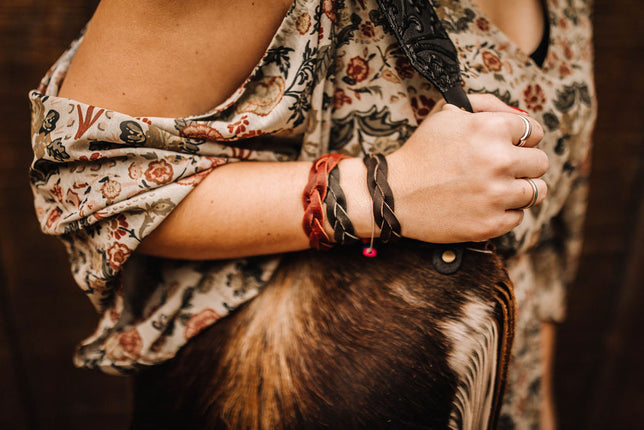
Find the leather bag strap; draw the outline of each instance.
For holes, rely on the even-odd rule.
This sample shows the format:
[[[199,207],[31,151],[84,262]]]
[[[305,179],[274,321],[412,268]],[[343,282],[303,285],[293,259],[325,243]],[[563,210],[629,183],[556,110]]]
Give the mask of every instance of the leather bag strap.
[[[402,49],[413,67],[439,90],[447,102],[455,105],[472,113],[472,107],[463,89],[457,51],[437,16],[431,0],[378,0],[381,11],[385,16]]]

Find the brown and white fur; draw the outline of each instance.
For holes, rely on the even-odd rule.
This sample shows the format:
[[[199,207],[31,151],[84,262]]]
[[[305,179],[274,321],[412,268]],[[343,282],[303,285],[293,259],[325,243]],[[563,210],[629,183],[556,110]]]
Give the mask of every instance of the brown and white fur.
[[[257,297],[190,341],[172,361],[140,373],[135,380],[135,409],[132,429],[217,429],[441,429],[450,428],[477,429],[494,428],[505,383],[514,316],[512,289],[499,257],[489,252],[466,251],[459,272],[442,276],[430,265],[432,248],[403,245],[382,247],[377,258],[363,258],[358,249],[348,248],[328,252],[305,252],[288,255],[267,286]]]

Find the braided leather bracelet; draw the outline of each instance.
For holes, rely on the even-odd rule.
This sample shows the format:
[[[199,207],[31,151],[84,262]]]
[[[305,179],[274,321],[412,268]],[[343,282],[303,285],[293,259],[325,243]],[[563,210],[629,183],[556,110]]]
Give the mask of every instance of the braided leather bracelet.
[[[324,229],[324,216],[322,206],[327,194],[329,174],[342,158],[348,157],[340,153],[324,154],[314,161],[309,173],[308,182],[303,193],[303,205],[304,209],[303,226],[304,231],[309,239],[310,248],[327,250],[333,246],[330,240]]]
[[[373,203],[374,220],[381,230],[380,237],[381,242],[386,243],[401,238],[401,227],[399,222],[394,213],[394,202],[393,193],[387,181],[388,168],[385,156],[381,154],[369,154],[364,157],[364,163],[367,168],[367,184]]]
[[[347,205],[346,198],[340,184],[340,173],[337,164],[328,175],[328,191],[325,199],[327,219],[334,231],[334,238],[337,244],[344,245],[359,242],[360,238],[356,235],[353,225],[347,214]]]

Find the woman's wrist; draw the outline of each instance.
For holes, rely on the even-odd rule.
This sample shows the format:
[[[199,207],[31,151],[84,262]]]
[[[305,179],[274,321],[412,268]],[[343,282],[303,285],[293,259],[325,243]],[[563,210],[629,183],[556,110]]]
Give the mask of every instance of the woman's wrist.
[[[364,239],[369,239],[372,235],[372,230],[376,238],[380,236],[380,231],[373,221],[373,216],[372,201],[367,187],[366,180],[367,170],[360,158],[349,158],[341,161],[338,167],[340,171],[340,184],[345,194],[347,202],[347,213],[353,225],[354,230],[357,236]]]
[[[404,238],[405,236],[405,229],[407,217],[404,197],[408,191],[408,181],[404,174],[402,173],[406,171],[403,159],[395,152],[386,156],[388,167],[388,182],[393,194],[395,205],[395,214],[399,221],[401,226],[401,233]]]

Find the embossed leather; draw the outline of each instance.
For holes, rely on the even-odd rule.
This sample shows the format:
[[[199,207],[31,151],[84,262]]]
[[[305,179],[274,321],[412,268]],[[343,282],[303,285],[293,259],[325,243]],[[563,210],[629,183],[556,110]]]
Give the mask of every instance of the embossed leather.
[[[457,51],[442,25],[430,0],[377,0],[381,10],[385,16],[402,49],[414,68],[433,84],[441,93],[447,102],[472,112],[472,108],[466,95],[461,85],[460,69]]]

